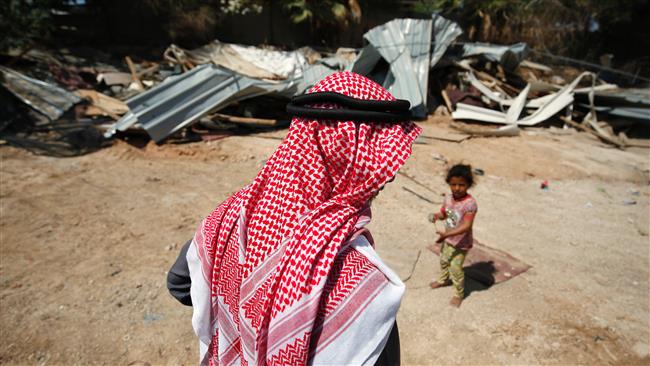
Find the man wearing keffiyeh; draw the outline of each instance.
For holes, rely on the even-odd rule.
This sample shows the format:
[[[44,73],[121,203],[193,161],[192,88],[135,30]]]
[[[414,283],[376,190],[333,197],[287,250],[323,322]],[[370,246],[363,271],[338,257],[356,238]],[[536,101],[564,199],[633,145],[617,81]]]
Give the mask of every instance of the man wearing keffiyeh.
[[[395,317],[405,288],[398,276],[383,263],[374,250],[372,238],[364,227],[370,220],[369,204],[383,186],[392,179],[411,153],[411,145],[421,130],[411,122],[388,122],[329,120],[294,117],[287,136],[252,182],[219,205],[199,226],[195,235],[179,259],[188,263],[189,275],[185,285],[176,280],[184,275],[172,269],[168,279],[170,291],[186,295],[181,301],[193,306],[193,327],[200,340],[200,364],[221,365],[281,365],[292,364],[336,365],[373,364],[384,361],[386,344],[396,340]],[[358,74],[343,72],[330,75],[312,88],[309,93],[334,92],[360,100],[394,101],[394,97],[379,85]],[[341,108],[335,103],[324,103],[319,107],[333,109]]]

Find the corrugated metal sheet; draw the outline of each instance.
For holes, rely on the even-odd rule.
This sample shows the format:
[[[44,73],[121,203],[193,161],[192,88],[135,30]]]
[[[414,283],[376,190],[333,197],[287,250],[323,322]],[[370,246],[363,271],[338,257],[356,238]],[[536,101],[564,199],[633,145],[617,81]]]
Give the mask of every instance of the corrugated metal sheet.
[[[518,43],[510,45],[498,45],[478,42],[476,43],[464,43],[462,58],[481,55],[489,60],[498,62],[505,70],[512,70],[516,69],[520,62],[525,58],[529,51],[526,43]]]
[[[6,67],[0,66],[0,83],[8,90],[23,102],[44,115],[53,121],[59,118],[66,111],[75,104],[80,102],[81,98],[75,94],[59,87],[27,76]]]
[[[430,62],[431,68],[435,67],[443,56],[447,49],[455,39],[463,33],[461,27],[456,23],[443,17],[438,14],[432,14],[433,26],[433,32],[434,44]]]
[[[272,93],[289,96],[293,95],[297,89],[297,83],[293,81],[287,81],[275,83],[249,78],[228,70],[212,65],[202,65],[186,73],[170,79],[147,91],[127,101],[130,111],[107,132],[107,137],[112,135],[117,130],[124,130],[138,122],[157,143],[170,135],[195,121],[210,112],[224,107],[232,102],[264,94]]]
[[[366,75],[374,66],[378,60],[377,53],[390,64],[390,70],[381,85],[392,93],[396,98],[410,100],[414,117],[426,117],[426,99],[428,87],[428,78],[430,59],[432,20],[422,19],[396,19],[372,29],[365,34],[364,39],[370,44],[360,54],[351,70]]]
[[[599,90],[594,92],[594,99],[595,109],[600,115],[601,113],[618,117],[631,118],[646,123],[650,123],[650,89],[645,89],[631,88],[627,89]],[[582,107],[587,106],[588,99],[586,95],[577,95],[576,99],[580,102]]]
[[[346,66],[345,60],[330,58],[304,68],[298,77],[278,82],[251,78],[215,65],[203,65],[177,77],[169,78],[159,85],[127,101],[130,111],[106,132],[107,138],[119,130],[124,130],[138,123],[158,142],[210,112],[222,108],[235,101],[265,94],[273,94],[289,97],[302,93],[320,80]],[[371,73],[382,57],[389,65],[389,71],[381,76],[380,83],[397,98],[410,100],[414,117],[425,117],[427,112],[428,77],[431,63],[431,43],[434,20],[438,27],[436,38],[439,42],[435,49],[439,57],[460,32],[456,24],[434,14],[433,19],[397,19],[372,29],[363,36],[370,43],[360,53],[353,64],[346,69],[365,75]]]
[[[267,94],[289,97],[301,93],[329,74],[338,71],[322,64],[315,64],[305,69],[300,78],[276,82],[250,78],[218,66],[209,64],[197,67],[187,73],[166,79],[163,83],[127,101],[130,111],[108,130],[105,136],[110,137],[117,131],[124,131],[138,122],[156,142],[160,142],[170,135],[196,121],[208,113],[219,110],[236,101]]]

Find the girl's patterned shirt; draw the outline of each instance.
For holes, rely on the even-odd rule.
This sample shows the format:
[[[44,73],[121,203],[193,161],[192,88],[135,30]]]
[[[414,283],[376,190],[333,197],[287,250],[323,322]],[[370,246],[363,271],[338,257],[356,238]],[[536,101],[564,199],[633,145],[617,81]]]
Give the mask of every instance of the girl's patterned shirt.
[[[441,211],[442,214],[446,215],[445,224],[446,229],[450,230],[455,228],[465,219],[473,217],[477,212],[477,203],[473,196],[468,194],[460,200],[456,200],[450,195],[445,197]],[[446,242],[458,249],[469,250],[473,245],[473,239],[472,228],[467,232],[462,234],[451,236],[445,239]]]

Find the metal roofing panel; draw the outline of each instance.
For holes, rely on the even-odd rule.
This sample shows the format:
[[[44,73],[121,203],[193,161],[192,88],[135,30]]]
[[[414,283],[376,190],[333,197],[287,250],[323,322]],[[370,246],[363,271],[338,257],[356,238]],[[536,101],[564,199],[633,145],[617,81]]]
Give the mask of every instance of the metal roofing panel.
[[[422,19],[396,19],[376,27],[366,33],[364,37],[390,65],[390,72],[384,81],[383,86],[397,98],[410,100],[412,106],[412,110],[417,117],[422,117],[426,115],[426,99],[428,84],[428,75],[431,40],[431,32],[432,20]]]
[[[432,14],[433,26],[433,35],[434,41],[430,64],[432,68],[438,63],[451,43],[464,32],[458,24],[439,15],[440,14]]]
[[[0,83],[8,90],[23,102],[49,118],[51,120],[56,120],[73,105],[81,101],[79,96],[55,85],[44,82],[27,76],[6,67],[0,66]]]
[[[130,111],[111,127],[105,136],[110,137],[117,130],[123,130],[136,123],[140,123],[154,141],[159,142],[180,129],[194,122],[207,113],[224,107],[232,102],[260,95],[272,93],[283,95],[288,97],[296,93],[298,81],[271,82],[250,78],[222,68],[217,66],[208,64],[197,67],[186,73],[169,79],[149,90],[127,101]]]

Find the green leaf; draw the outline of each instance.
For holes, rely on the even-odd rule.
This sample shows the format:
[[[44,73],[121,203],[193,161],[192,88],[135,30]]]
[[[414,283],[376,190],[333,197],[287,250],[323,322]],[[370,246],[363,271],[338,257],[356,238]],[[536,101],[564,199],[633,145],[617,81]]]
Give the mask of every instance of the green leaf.
[[[331,7],[331,11],[335,18],[340,21],[345,19],[347,16],[347,8],[342,4],[338,3],[334,3]]]
[[[300,23],[307,20],[312,18],[313,16],[313,14],[310,10],[304,9],[301,14],[292,16],[292,18],[291,18],[294,23]]]

